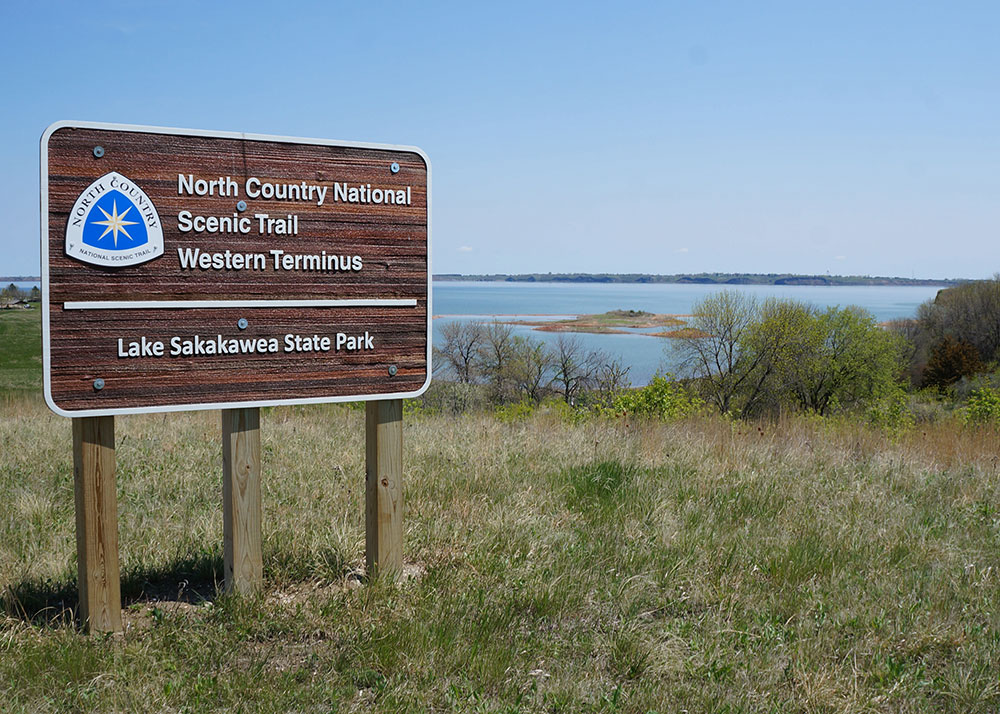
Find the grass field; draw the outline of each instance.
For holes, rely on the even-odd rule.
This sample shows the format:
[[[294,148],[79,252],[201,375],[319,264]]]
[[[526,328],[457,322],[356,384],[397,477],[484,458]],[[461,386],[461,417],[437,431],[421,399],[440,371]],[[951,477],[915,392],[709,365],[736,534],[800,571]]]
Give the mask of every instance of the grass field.
[[[41,390],[41,344],[40,309],[37,304],[33,304],[31,310],[14,309],[0,310],[0,395],[4,395],[35,394]]]
[[[269,409],[263,416],[265,593],[258,600],[219,597],[222,543],[218,412],[126,417],[118,420],[120,526],[127,629],[123,636],[86,637],[73,626],[75,552],[69,422],[48,414],[37,400],[18,400],[0,410],[0,592],[0,695],[4,711],[410,711],[547,712],[802,711],[992,712],[1000,705],[1000,519],[996,433],[946,423],[893,438],[846,423],[798,419],[776,426],[749,426],[713,419],[667,424],[596,421],[570,425],[547,413],[510,425],[489,417],[410,416],[406,424],[406,555],[412,579],[397,586],[357,578],[363,558],[363,412],[343,406]]]
[[[570,424],[564,412],[537,412],[523,422],[503,422],[490,415],[408,415],[405,424],[406,582],[367,581],[360,573],[364,550],[363,411],[343,405],[262,410],[265,590],[257,599],[219,595],[222,552],[220,423],[218,411],[117,418],[118,490],[126,632],[115,636],[84,636],[75,625],[76,575],[70,422],[49,413],[38,397],[30,321],[20,325],[21,337],[0,342],[7,397],[0,399],[0,710],[7,712],[145,711],[350,712],[996,712],[1000,706],[1000,459],[997,429],[966,427],[951,419],[892,435],[852,422],[798,417],[770,426],[699,417],[671,424],[597,419]]]

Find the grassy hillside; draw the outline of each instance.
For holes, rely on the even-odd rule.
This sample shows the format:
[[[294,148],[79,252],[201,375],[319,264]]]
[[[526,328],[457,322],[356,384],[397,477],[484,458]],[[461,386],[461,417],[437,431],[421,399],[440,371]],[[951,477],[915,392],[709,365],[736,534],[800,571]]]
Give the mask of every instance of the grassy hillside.
[[[70,623],[76,592],[70,422],[51,415],[35,399],[0,404],[0,700],[5,711],[88,711],[849,712],[995,712],[1000,705],[1000,526],[997,433],[944,422],[891,437],[851,423],[800,417],[772,427],[701,417],[671,424],[594,420],[571,424],[544,410],[523,422],[503,423],[489,416],[407,416],[404,436],[407,582],[397,586],[363,581],[363,412],[345,406],[271,409],[263,413],[265,594],[256,601],[219,597],[222,535],[218,412],[118,418],[120,526],[127,629],[122,637],[85,637]]]

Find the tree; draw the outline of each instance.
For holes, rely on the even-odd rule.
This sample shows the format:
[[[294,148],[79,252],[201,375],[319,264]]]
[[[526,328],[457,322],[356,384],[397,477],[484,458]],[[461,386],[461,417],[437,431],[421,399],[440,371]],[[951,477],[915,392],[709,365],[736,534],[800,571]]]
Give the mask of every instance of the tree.
[[[625,366],[621,360],[601,353],[593,380],[597,398],[602,405],[610,407],[621,394],[631,387],[629,376],[630,366]]]
[[[440,345],[434,348],[435,356],[454,372],[459,382],[464,383],[472,383],[475,373],[475,365],[478,354],[478,350],[483,338],[483,329],[481,323],[472,321],[455,321],[444,324],[441,331],[442,340]]]
[[[913,318],[901,318],[888,321],[885,325],[886,330],[898,337],[903,350],[902,361],[905,366],[904,375],[907,380],[915,385],[920,383],[922,373],[926,366],[926,357],[924,356],[918,359],[917,346],[921,333],[921,329],[919,321]]]
[[[710,296],[695,306],[691,333],[678,340],[704,397],[723,413],[738,413],[743,417],[778,409],[784,404],[795,404],[824,415],[837,405],[852,405],[881,397],[893,387],[899,375],[904,351],[902,338],[881,328],[870,314],[859,308],[831,308],[821,313],[797,301],[770,299],[762,303],[746,295],[724,292]]]
[[[932,348],[925,370],[923,374],[923,385],[942,389],[959,381],[962,377],[971,376],[984,370],[984,366],[975,347],[969,343],[947,335]]]
[[[939,291],[936,298],[919,306],[917,316],[917,329],[908,335],[912,344],[911,373],[916,383],[926,383],[923,373],[929,364],[932,352],[947,337],[975,348],[982,363],[986,364],[1000,360],[1000,273],[992,279],[966,283]]]
[[[573,404],[580,392],[589,386],[597,369],[600,355],[594,352],[585,353],[582,341],[577,337],[571,337],[561,333],[557,338],[552,351],[553,381],[567,404]]]
[[[789,385],[796,368],[818,351],[823,340],[822,327],[813,307],[795,300],[769,298],[760,307],[756,318],[746,331],[741,347],[756,368],[747,380],[742,401],[741,415],[745,417],[758,413],[777,411],[789,398]]]
[[[552,367],[552,356],[540,340],[515,336],[513,340],[513,357],[510,364],[510,376],[515,389],[524,397],[536,403],[540,401],[548,384]]]
[[[936,310],[940,324],[939,329],[942,335],[948,335],[960,341],[966,342],[975,347],[983,361],[990,361],[1000,358],[1000,274],[990,280],[976,281],[960,285],[940,292],[935,301]]]
[[[752,295],[732,290],[711,294],[694,305],[688,325],[691,329],[685,331],[684,336],[677,338],[676,345],[683,364],[698,380],[698,386],[705,399],[724,414],[736,407],[741,393],[760,367],[764,354],[745,350],[748,333],[759,316],[759,304]]]
[[[514,388],[514,382],[512,372],[512,364],[515,358],[515,346],[512,325],[494,321],[482,327],[482,342],[479,347],[478,361],[480,370],[490,383],[494,401],[500,403],[506,402],[511,398]]]
[[[0,304],[7,305],[14,303],[22,297],[22,292],[13,282],[6,287],[0,289]]]
[[[904,346],[899,336],[881,328],[870,313],[858,307],[831,307],[816,317],[816,331],[821,338],[812,350],[802,352],[789,365],[789,387],[802,407],[824,415],[835,405],[849,406],[877,399],[889,392],[896,383],[901,371]]]

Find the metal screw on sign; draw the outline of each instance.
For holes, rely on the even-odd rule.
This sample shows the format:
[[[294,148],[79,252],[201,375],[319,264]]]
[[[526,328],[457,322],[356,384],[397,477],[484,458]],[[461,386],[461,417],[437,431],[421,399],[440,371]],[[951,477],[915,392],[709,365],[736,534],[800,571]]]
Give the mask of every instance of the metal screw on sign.
[[[240,318],[237,323],[238,328],[241,330],[247,329],[248,325],[248,320],[245,318]]]
[[[395,174],[399,172],[400,168],[399,164],[396,162],[392,162],[390,166],[390,168],[391,172]]]
[[[105,151],[102,146],[95,146],[93,149],[93,155],[97,158],[103,158]]]
[[[96,378],[93,383],[93,387],[95,391],[99,391],[103,389],[105,385],[105,380],[102,378]]]
[[[247,207],[247,203],[243,200],[240,200],[236,205],[238,211],[241,212],[245,211]]]
[[[390,365],[388,368],[388,372],[389,376],[396,376],[398,369],[396,365]]]

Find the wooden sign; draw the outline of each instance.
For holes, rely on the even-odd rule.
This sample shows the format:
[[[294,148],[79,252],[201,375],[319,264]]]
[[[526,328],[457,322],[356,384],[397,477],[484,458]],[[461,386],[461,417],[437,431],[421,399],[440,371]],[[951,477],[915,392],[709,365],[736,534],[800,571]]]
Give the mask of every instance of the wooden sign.
[[[430,278],[429,259],[430,171],[427,157],[416,148],[161,128],[66,122],[49,126],[41,140],[41,192],[44,388],[46,401],[56,413],[76,417],[141,412],[414,397],[430,384]]]

